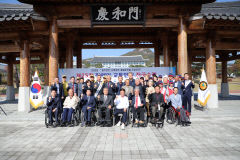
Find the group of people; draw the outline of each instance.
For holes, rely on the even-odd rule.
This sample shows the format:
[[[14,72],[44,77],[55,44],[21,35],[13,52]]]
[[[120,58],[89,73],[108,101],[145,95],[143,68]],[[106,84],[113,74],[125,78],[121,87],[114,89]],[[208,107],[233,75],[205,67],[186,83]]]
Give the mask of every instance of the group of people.
[[[87,126],[91,125],[93,111],[97,111],[98,115],[98,119],[97,124],[100,125],[112,126],[111,116],[115,116],[117,125],[124,129],[126,124],[129,108],[133,114],[134,123],[142,125],[144,122],[144,112],[147,112],[147,116],[151,118],[151,122],[154,123],[159,120],[161,120],[165,109],[170,106],[174,107],[177,112],[180,112],[181,121],[186,124],[190,123],[185,114],[186,110],[191,116],[191,106],[192,88],[194,88],[194,82],[189,79],[188,73],[185,73],[183,78],[179,75],[172,76],[173,74],[161,76],[147,74],[146,76],[138,78],[134,78],[132,73],[130,72],[127,79],[123,81],[123,77],[119,75],[117,83],[112,82],[110,75],[102,77],[98,74],[95,81],[95,76],[91,75],[85,82],[83,77],[70,77],[70,82],[68,83],[65,76],[62,76],[62,80],[61,84],[57,76],[51,86],[51,94],[47,99],[48,112],[50,125],[59,126],[57,125],[66,126],[72,125],[71,121],[74,110],[79,106],[84,116],[81,126]],[[119,114],[123,114],[121,120],[119,120]],[[59,113],[62,113],[61,119],[58,118]],[[53,115],[55,118],[55,122],[53,125]],[[156,112],[160,112],[159,117]]]

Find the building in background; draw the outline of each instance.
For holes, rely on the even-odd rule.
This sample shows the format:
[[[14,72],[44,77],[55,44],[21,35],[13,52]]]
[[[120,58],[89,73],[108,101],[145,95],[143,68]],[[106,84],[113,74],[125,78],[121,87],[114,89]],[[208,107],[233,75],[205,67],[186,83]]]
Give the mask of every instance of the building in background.
[[[140,66],[145,67],[146,65],[146,61],[148,61],[148,59],[144,59],[141,55],[137,55],[135,56],[94,56],[94,58],[90,60],[89,61],[91,67],[96,68],[94,67],[101,68],[125,68],[133,66]]]

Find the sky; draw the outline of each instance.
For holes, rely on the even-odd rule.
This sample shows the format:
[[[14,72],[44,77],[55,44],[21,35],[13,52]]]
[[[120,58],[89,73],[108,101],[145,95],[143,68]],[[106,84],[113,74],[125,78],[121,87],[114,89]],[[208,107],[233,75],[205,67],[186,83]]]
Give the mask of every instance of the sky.
[[[82,58],[84,59],[88,58],[92,58],[94,56],[119,56],[135,49],[83,49],[82,52]],[[16,0],[0,0],[0,3],[7,3],[18,4],[20,3]],[[238,1],[240,0],[216,0],[216,2],[225,2]]]

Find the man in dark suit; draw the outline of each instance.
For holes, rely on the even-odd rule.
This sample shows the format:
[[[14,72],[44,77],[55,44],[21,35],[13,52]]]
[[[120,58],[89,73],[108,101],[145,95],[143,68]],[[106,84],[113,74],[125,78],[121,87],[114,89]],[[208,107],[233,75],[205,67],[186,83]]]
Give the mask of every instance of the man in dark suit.
[[[135,121],[135,123],[138,123],[143,124],[144,122],[144,107],[146,103],[145,100],[144,96],[140,95],[139,88],[135,88],[134,92],[134,96],[132,98],[132,104],[133,118]],[[141,114],[140,115],[139,121],[138,122],[137,115],[137,114]]]
[[[163,104],[165,103],[164,101],[163,94],[161,94],[160,89],[159,85],[158,87],[157,85],[155,88],[155,93],[149,94],[149,96],[148,97],[150,102],[152,114],[153,116],[152,122],[155,123],[156,121],[156,113],[158,109],[159,106],[160,108],[159,120],[162,120],[162,117],[164,110]]]
[[[139,89],[139,94],[144,97],[145,97],[145,95],[143,87],[140,82],[140,79],[137,78],[135,81],[135,85],[134,85],[133,89],[134,91],[136,87],[137,88]]]
[[[97,96],[102,94],[103,92],[103,82],[101,80],[101,75],[98,75],[97,78],[97,80],[94,84],[94,90],[97,92],[94,93],[94,97],[98,97]]]
[[[107,122],[107,126],[111,126],[110,114],[111,110],[113,107],[113,97],[110,95],[108,95],[108,88],[104,88],[103,90],[103,94],[102,95],[98,95],[97,101],[98,105],[98,110],[99,120],[98,124],[101,125],[102,125],[104,121],[103,118],[102,113],[105,113],[105,121]]]
[[[49,119],[49,124],[52,125],[53,123],[52,113],[54,113],[55,119],[56,124],[55,125],[56,127],[59,123],[58,118],[58,112],[60,105],[61,102],[59,97],[57,97],[57,89],[55,87],[51,87],[51,97],[50,95],[47,99],[47,103],[46,103],[48,111]]]
[[[121,76],[118,77],[118,82],[116,84],[116,95],[120,95],[120,91],[121,89],[125,84],[123,81],[123,77]]]
[[[191,115],[191,104],[192,94],[193,96],[192,92],[192,88],[194,88],[195,87],[194,82],[194,81],[189,80],[189,76],[188,73],[185,73],[184,76],[184,80],[182,84],[183,86],[183,103],[184,109],[188,111]]]
[[[75,83],[75,78],[73,75],[70,79],[70,83],[68,85],[68,90],[69,88],[73,89],[74,93],[74,96],[77,96],[78,94],[78,85],[79,84]]]
[[[52,88],[56,89],[56,95],[59,99],[61,102],[59,107],[61,108],[58,108],[62,111],[64,96],[64,91],[62,83],[59,82],[59,78],[57,76],[54,80],[54,82],[51,86],[51,90]]]
[[[56,96],[62,99],[64,98],[64,94],[63,85],[59,82],[59,78],[57,77],[56,77],[53,84],[51,85],[51,89],[54,88],[56,89],[57,93],[57,95]]]
[[[91,91],[89,88],[86,92],[86,95],[83,95],[82,100],[81,98],[82,107],[83,105],[82,110],[84,114],[84,122],[82,122],[82,126],[85,126],[85,121],[86,123],[86,125],[91,125],[91,116],[92,112],[95,108],[95,100],[94,96],[91,96]]]
[[[183,89],[184,85],[183,87],[182,83],[179,78],[179,75],[176,75],[175,78],[174,87],[177,87],[178,89],[178,94],[180,94],[183,98]]]
[[[104,83],[103,88],[108,88],[108,94],[113,96],[113,99],[115,99],[115,92],[116,88],[115,84],[111,81],[111,77],[109,74],[107,77],[107,81],[108,82]]]
[[[133,74],[134,73],[130,72],[129,71],[128,76],[130,84],[130,86],[134,87],[135,85],[135,79],[133,78]]]

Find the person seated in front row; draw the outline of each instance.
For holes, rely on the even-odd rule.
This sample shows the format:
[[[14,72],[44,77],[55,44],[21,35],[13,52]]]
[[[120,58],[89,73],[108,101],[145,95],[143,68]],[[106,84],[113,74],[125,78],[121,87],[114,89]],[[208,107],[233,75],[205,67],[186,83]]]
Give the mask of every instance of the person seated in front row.
[[[98,112],[99,118],[98,125],[103,125],[104,120],[103,119],[103,115],[101,114],[105,113],[105,121],[107,122],[107,126],[109,127],[111,126],[110,113],[113,106],[113,97],[110,95],[108,95],[108,88],[104,88],[103,90],[103,94],[99,95],[98,95],[97,99],[97,103],[99,104],[98,108]]]
[[[77,106],[79,101],[80,101],[79,97],[75,94],[74,93],[73,89],[71,88],[69,89],[68,90],[68,95],[65,100],[63,104],[63,113],[62,122],[62,126],[73,126],[73,124],[71,124],[72,115]],[[67,125],[66,123],[67,121]]]
[[[57,126],[59,124],[58,119],[58,112],[60,108],[60,105],[61,101],[59,97],[57,97],[57,88],[53,87],[51,89],[51,97],[50,95],[47,99],[47,104],[46,104],[47,106],[49,118],[49,124],[50,126],[54,124],[53,123],[52,113],[54,113],[55,118],[55,122],[54,126]]]
[[[117,126],[120,126],[121,124],[121,129],[125,130],[125,125],[127,118],[127,110],[129,106],[129,103],[128,98],[129,97],[125,96],[125,89],[121,88],[123,89],[120,89],[120,95],[117,95],[114,101],[114,102],[116,105],[116,106],[115,110],[114,115],[116,119],[116,123],[118,120]],[[119,114],[121,114],[119,113],[123,114],[123,116],[120,122],[118,115]]]
[[[146,103],[143,95],[140,95],[140,92],[138,87],[137,86],[134,90],[134,94],[135,93],[133,97],[132,98],[132,105],[131,103],[132,107],[133,115],[133,121],[134,119],[136,124],[138,123],[143,124],[144,122],[144,107]],[[137,115],[140,114],[139,122],[137,116]]]
[[[158,118],[160,119],[158,120],[163,120],[161,119],[164,111],[164,106],[163,108],[164,101],[163,94],[161,94],[160,89],[159,85],[158,87],[157,85],[155,88],[155,93],[149,94],[148,98],[149,98],[151,109],[153,118],[152,121],[151,119],[152,123],[156,123],[157,122],[156,115],[158,108],[159,106],[160,108],[160,113]]]
[[[181,123],[179,122],[181,121],[183,125],[187,125],[191,123],[187,117],[186,114],[185,110],[182,107],[182,99],[180,94],[178,94],[178,89],[176,86],[173,91],[173,94],[169,96],[166,98],[168,102],[171,102],[171,105],[175,108],[177,112],[180,112],[180,117],[180,121],[178,121],[179,125]]]
[[[94,96],[91,96],[91,90],[89,89],[86,90],[86,95],[83,95],[82,100],[81,98],[82,107],[83,105],[82,110],[82,111],[84,114],[84,121],[82,122],[82,126],[86,126],[84,125],[90,126],[91,124],[91,115],[93,110],[94,112],[96,101],[95,103],[95,99]]]

